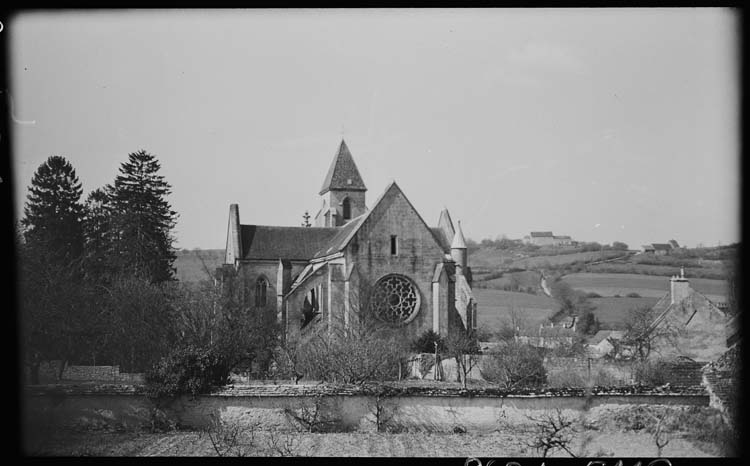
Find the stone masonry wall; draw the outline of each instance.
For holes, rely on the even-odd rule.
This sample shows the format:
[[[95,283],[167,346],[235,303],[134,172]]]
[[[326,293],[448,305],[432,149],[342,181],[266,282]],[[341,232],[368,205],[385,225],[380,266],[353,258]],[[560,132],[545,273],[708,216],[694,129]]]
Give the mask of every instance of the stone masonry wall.
[[[155,415],[167,419],[181,427],[196,429],[206,428],[213,419],[264,429],[295,430],[295,417],[317,408],[320,419],[331,421],[336,431],[376,431],[374,414],[378,405],[383,409],[391,425],[415,431],[451,431],[457,426],[475,432],[497,430],[500,420],[507,429],[529,422],[528,415],[539,415],[552,409],[560,409],[568,417],[607,415],[607,411],[635,405],[708,406],[708,397],[702,389],[675,393],[633,389],[602,391],[587,395],[583,390],[520,392],[511,394],[494,389],[476,389],[470,390],[417,387],[398,388],[306,385],[270,385],[227,388],[210,395],[179,398],[170,402],[161,402],[158,407],[136,387],[110,386],[34,387],[26,390],[23,414],[27,428],[33,428],[34,422],[44,422],[47,427],[150,428]]]

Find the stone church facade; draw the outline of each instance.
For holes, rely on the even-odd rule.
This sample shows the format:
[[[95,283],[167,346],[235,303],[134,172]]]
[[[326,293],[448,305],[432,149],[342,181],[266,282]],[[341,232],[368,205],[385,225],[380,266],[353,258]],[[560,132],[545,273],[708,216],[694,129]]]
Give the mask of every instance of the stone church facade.
[[[369,209],[366,204],[366,187],[346,143],[342,140],[327,173],[320,191],[321,207],[310,227],[267,226],[241,223],[238,204],[230,206],[224,269],[234,269],[243,287],[243,301],[251,312],[275,313],[287,339],[297,339],[316,328],[350,328],[366,313],[388,326],[405,330],[409,336],[415,337],[430,329],[446,337],[449,333],[475,329],[477,304],[471,289],[471,272],[467,262],[467,250],[460,224],[455,227],[446,208],[441,212],[436,226],[429,227],[394,180]]]

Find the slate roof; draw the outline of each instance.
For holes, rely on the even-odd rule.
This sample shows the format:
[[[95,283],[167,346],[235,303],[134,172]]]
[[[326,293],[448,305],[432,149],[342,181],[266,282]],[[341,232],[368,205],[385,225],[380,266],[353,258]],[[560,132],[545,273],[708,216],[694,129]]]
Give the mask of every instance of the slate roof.
[[[345,141],[342,139],[340,146],[337,153],[334,157],[324,181],[320,193],[321,195],[331,190],[338,189],[356,191],[365,191],[367,190]]]
[[[533,237],[553,237],[553,235],[551,231],[544,231],[542,232],[531,232],[530,236]]]
[[[312,259],[324,257],[337,252],[346,246],[352,232],[356,231],[368,215],[369,211],[353,219],[343,226],[335,228],[336,234],[320,246],[311,257]]]
[[[429,227],[433,234],[433,235],[437,240],[440,246],[444,251],[444,252],[449,254],[451,246],[450,245],[450,239],[446,238],[445,233],[443,229],[439,227]]]
[[[664,243],[652,243],[654,250],[666,250],[668,251],[672,249],[672,247],[670,244]]]
[[[242,259],[268,259],[309,260],[341,230],[339,228],[305,227],[263,226],[259,225],[240,225],[240,231],[243,250],[241,255]]]

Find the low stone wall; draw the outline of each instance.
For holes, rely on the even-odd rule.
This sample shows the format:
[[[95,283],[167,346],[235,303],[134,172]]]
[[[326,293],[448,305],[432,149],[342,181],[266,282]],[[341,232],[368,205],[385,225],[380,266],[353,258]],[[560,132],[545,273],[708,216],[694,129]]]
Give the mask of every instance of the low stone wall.
[[[120,383],[139,384],[144,382],[144,375],[141,373],[120,373],[119,365],[111,366],[98,366],[66,365],[62,374],[60,381],[93,381],[113,383]],[[57,377],[62,363],[62,361],[49,361],[41,364],[39,368],[39,377],[41,383],[54,383],[58,381]],[[30,377],[28,367],[25,373],[28,381]]]
[[[225,388],[212,394],[193,397],[185,396],[157,405],[144,395],[140,387],[117,385],[99,385],[69,386],[39,386],[27,388],[23,413],[28,427],[41,420],[46,426],[135,429],[151,427],[153,422],[168,420],[182,427],[198,429],[206,428],[215,419],[264,429],[293,430],[303,426],[293,418],[308,418],[317,410],[317,419],[333,431],[377,431],[378,422],[375,416],[379,406],[381,427],[385,424],[395,430],[450,432],[459,427],[467,431],[491,431],[501,428],[513,428],[529,422],[528,416],[535,416],[557,408],[569,417],[600,416],[604,411],[636,405],[708,406],[709,398],[705,391],[694,388],[669,392],[637,387],[621,390],[596,389],[588,394],[582,390],[530,391],[509,393],[494,388],[474,389],[381,386],[373,387],[311,385],[268,385]]]

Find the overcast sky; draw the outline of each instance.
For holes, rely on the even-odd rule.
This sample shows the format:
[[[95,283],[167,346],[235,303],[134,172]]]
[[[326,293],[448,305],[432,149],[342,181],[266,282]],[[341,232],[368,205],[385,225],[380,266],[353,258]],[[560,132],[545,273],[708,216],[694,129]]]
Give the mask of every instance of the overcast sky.
[[[441,208],[447,207],[469,238],[522,237],[530,231],[548,230],[584,241],[624,241],[632,247],[674,239],[689,246],[739,241],[739,98],[738,19],[734,10],[687,8],[683,9],[465,10],[311,10],[64,12],[28,13],[6,22],[4,33],[10,34],[13,149],[18,215],[22,208],[33,173],[50,155],[63,155],[74,165],[86,193],[112,181],[129,153],[144,149],[160,158],[163,174],[174,189],[169,201],[180,216],[175,234],[178,248],[224,248],[229,204],[239,203],[241,223],[297,226],[306,210],[313,216],[321,206],[318,192],[343,134],[367,187],[370,207],[394,178],[428,224],[436,225]]]

